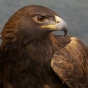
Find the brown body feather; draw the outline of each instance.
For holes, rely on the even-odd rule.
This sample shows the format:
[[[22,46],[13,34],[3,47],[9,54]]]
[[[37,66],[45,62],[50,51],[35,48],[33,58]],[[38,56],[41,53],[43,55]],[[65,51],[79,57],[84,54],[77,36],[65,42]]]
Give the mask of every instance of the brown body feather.
[[[58,88],[58,87],[63,88],[67,88],[62,82],[55,74],[51,68],[50,64],[51,62],[52,57],[56,50],[56,46],[55,46],[56,44],[54,45],[52,44],[56,42],[52,39],[51,38],[53,37],[49,38],[41,43],[40,42],[36,44],[30,44],[27,46],[23,47],[20,49],[16,50],[12,50],[4,52],[3,53],[2,57],[1,58],[3,59],[2,64],[2,84],[5,86],[9,86],[7,87],[3,87],[6,88],[37,88],[35,87],[40,88],[48,88],[43,86],[49,86],[49,88],[55,88],[53,87]],[[54,41],[51,41],[52,40]]]
[[[30,6],[23,8],[13,15],[10,19],[6,24],[1,34],[2,34],[1,39],[2,39],[2,43],[0,49],[0,84],[1,88],[71,88],[69,87],[76,88],[88,88],[88,47],[85,46],[81,41],[76,38],[69,36],[55,36],[55,35],[50,32],[53,32],[47,29],[41,29],[39,26],[47,24],[41,23],[41,24],[33,21],[32,17],[37,14],[38,15],[46,16],[48,20],[50,19],[55,21],[53,17],[57,14],[56,13],[49,9],[41,6],[32,5],[34,6]]]
[[[51,62],[51,66],[52,68],[55,72],[61,79],[62,80],[67,84],[69,88],[88,88],[88,47],[84,45],[81,41],[74,37],[72,37],[70,38],[71,42],[67,44],[65,45],[67,46],[65,46],[60,49],[60,47],[58,47],[58,49],[55,54],[54,54]],[[63,41],[63,38],[62,39]]]

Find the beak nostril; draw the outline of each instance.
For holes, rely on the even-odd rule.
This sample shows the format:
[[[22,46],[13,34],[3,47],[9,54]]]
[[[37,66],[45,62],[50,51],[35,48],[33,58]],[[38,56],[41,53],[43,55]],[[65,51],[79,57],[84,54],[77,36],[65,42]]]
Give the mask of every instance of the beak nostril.
[[[61,22],[59,21],[55,22],[57,23]]]

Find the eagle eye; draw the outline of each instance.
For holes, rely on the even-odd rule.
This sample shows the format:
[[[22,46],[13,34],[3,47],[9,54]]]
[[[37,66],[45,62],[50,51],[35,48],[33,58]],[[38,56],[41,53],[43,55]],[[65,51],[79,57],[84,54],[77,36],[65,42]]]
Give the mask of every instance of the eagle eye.
[[[43,22],[45,20],[45,16],[38,16],[37,19],[39,22]]]
[[[44,22],[45,22],[46,18],[45,16],[37,15],[36,14],[33,18],[34,21],[40,24]]]

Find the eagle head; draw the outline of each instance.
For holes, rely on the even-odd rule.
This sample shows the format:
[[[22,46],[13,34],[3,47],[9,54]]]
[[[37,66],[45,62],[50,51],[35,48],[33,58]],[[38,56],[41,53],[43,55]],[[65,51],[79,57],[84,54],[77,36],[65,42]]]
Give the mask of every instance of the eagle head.
[[[58,31],[56,30],[64,31],[64,35],[68,34],[67,33],[67,26],[64,20],[61,19],[57,14],[57,13],[50,9],[42,6],[34,5],[29,5],[31,6],[27,6],[22,8],[15,13],[8,21],[5,25],[2,32],[1,33],[2,42],[1,47],[4,48],[8,46],[8,49],[18,47],[16,46],[28,44],[30,42],[42,40],[46,38],[52,31]],[[12,46],[10,45],[11,43],[12,45]]]

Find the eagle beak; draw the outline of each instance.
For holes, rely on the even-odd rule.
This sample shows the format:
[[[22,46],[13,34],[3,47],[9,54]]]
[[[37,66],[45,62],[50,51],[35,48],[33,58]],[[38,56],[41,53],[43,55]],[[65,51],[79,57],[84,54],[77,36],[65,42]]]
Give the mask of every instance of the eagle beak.
[[[66,22],[59,17],[55,15],[55,22],[56,20],[55,24],[51,24],[42,26],[42,28],[51,29],[53,31],[58,31],[56,30],[63,31],[64,31],[64,37],[67,33],[67,27]]]

